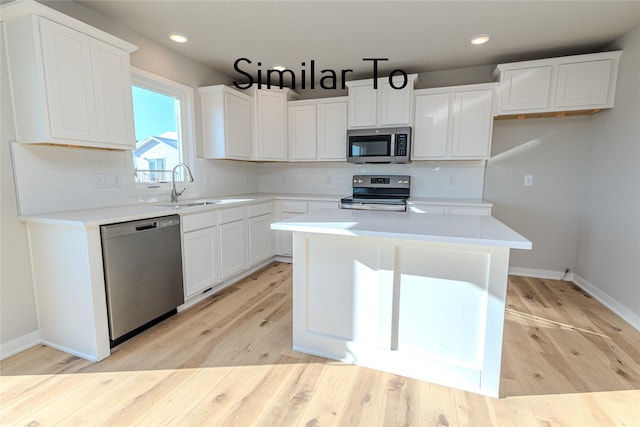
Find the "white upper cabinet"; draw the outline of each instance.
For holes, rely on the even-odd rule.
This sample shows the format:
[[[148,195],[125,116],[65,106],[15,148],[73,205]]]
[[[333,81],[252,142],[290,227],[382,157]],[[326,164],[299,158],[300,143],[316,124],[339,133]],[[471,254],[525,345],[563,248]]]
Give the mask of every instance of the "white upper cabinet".
[[[416,91],[415,104],[415,120],[413,132],[412,159],[418,160],[427,159],[445,159],[448,151],[450,130],[451,100],[452,95],[448,92],[440,93],[434,93],[427,90]]]
[[[317,111],[317,105],[314,103],[311,104],[305,103],[296,106],[294,101],[288,106],[289,146],[289,160],[296,161],[312,161],[317,159],[317,125],[316,121]]]
[[[346,96],[340,98],[334,98],[326,102],[319,102],[317,106],[317,158],[321,161],[346,161],[346,140],[348,109],[348,104]]]
[[[255,153],[254,160],[260,160],[283,161],[287,159],[287,94],[285,90],[281,91],[273,90],[264,90],[260,89],[255,91],[254,96],[254,108],[256,120],[254,134],[254,141]]]
[[[239,91],[226,86],[219,85],[199,88],[201,99],[201,111],[205,158],[265,161],[287,161],[287,102],[298,95],[288,89],[250,89],[246,91]]]
[[[442,88],[417,90],[415,98],[415,117],[412,160],[452,160],[487,159],[490,155],[494,102],[495,83]]]
[[[493,89],[483,89],[485,90],[462,91],[453,94],[453,128],[451,148],[451,157],[457,159],[485,159],[490,157],[490,150],[493,120]]]
[[[416,74],[408,75],[406,86],[400,89],[393,88],[400,87],[404,82],[403,76],[393,76],[393,87],[387,77],[377,78],[377,88],[374,88],[374,79],[361,80],[346,82],[348,89],[348,125],[349,129],[373,127],[411,126],[412,122],[413,90],[417,78]]]
[[[499,64],[494,73],[494,78],[500,81],[498,115],[564,112],[583,110],[596,110],[614,107],[614,102],[619,60],[621,55],[621,51],[590,54],[504,64]]]
[[[137,48],[130,44],[35,2],[18,2],[4,6],[2,11],[7,55],[18,140],[23,143],[47,143],[93,147],[98,148],[135,149],[135,141],[131,87],[131,71],[129,54]]]
[[[512,111],[541,110],[550,108],[551,93],[552,67],[549,65],[545,66],[521,68],[506,70],[501,75],[500,87],[501,105],[503,111]]]
[[[346,153],[347,109],[347,97],[331,98],[290,102],[288,119],[289,123],[289,161],[346,161]]]
[[[100,141],[127,146],[131,145],[131,140],[135,141],[135,136],[132,105],[131,72],[129,53],[96,39],[91,39],[91,50],[94,75],[94,82],[98,135]]]
[[[222,85],[199,88],[201,100],[201,111],[203,135],[203,152],[205,158],[214,159],[230,159],[247,160],[251,159],[252,131],[252,100],[249,96]]]
[[[560,108],[569,107],[581,107],[586,105],[597,106],[603,106],[608,105],[612,70],[614,63],[613,59],[598,60],[575,63],[563,63],[558,66],[558,81],[555,102],[555,106]],[[613,107],[613,98],[615,90],[614,89],[611,98],[611,107]]]

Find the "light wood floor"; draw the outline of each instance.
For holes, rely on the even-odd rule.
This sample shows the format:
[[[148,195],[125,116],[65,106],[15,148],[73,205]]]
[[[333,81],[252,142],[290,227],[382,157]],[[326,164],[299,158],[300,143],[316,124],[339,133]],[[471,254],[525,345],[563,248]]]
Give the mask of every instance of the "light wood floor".
[[[291,426],[348,425],[551,426],[640,426],[640,333],[569,282],[510,277],[501,385],[502,399],[494,399],[441,386],[298,353],[291,350],[291,265],[276,263],[217,295],[204,301],[116,348],[111,357],[94,364],[41,345],[0,362],[0,425],[98,425]]]

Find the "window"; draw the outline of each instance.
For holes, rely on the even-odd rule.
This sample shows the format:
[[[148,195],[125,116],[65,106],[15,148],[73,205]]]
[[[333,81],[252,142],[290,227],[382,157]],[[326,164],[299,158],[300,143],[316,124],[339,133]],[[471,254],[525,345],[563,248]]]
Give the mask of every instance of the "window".
[[[136,148],[132,153],[132,161],[134,182],[154,187],[161,183],[171,182],[171,171],[178,163],[185,163],[192,168],[193,124],[193,89],[141,70],[133,68],[132,77],[132,88],[136,142]],[[180,181],[184,180],[184,170],[181,168],[176,171],[176,180]]]

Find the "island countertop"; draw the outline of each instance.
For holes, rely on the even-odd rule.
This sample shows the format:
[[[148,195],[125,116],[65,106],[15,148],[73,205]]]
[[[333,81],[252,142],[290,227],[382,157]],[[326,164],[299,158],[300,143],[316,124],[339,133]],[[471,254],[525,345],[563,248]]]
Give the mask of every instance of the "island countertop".
[[[532,249],[531,242],[495,218],[490,216],[431,214],[408,212],[370,211],[343,209],[339,210],[320,210],[279,221],[272,224],[271,229],[299,232],[370,237],[428,241],[437,242],[509,247],[515,249]]]

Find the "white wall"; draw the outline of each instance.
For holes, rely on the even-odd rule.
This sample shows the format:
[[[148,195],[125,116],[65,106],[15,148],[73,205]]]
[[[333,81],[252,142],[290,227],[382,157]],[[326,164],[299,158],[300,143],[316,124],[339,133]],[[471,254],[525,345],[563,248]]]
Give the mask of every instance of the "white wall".
[[[579,231],[580,201],[584,185],[585,161],[590,150],[589,117],[574,117],[570,118],[556,118],[494,121],[494,125],[491,157],[486,166],[484,198],[495,203],[491,214],[532,241],[533,250],[515,250],[511,252],[510,267],[538,271],[534,273],[553,276],[567,268],[574,271]],[[524,186],[524,175],[533,175],[533,186]]]
[[[592,145],[586,164],[582,217],[576,271],[584,283],[597,297],[616,305],[621,313],[635,318],[635,325],[640,329],[640,26],[610,47],[623,50],[620,65],[615,108],[595,115],[590,122],[590,129]]]
[[[17,208],[9,145],[9,141],[16,137],[10,100],[7,74],[6,61],[0,59],[0,113],[0,178],[1,182],[0,207],[0,357],[5,357],[33,344],[38,338],[38,328],[30,262],[25,225],[17,219]],[[1,58],[5,58],[4,41],[0,33]]]

